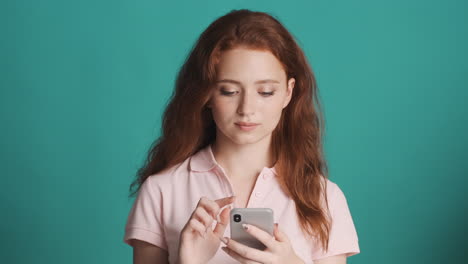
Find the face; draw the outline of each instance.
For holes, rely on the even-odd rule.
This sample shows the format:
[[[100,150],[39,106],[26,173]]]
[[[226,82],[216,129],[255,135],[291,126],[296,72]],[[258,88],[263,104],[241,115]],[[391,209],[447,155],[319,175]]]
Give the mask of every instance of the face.
[[[282,111],[290,101],[295,81],[293,77],[286,81],[286,74],[281,64],[271,52],[265,51],[237,48],[223,52],[217,68],[218,72],[217,81],[212,89],[212,93],[207,106],[211,109],[213,117],[217,127],[217,137],[221,140],[230,140],[236,144],[251,144],[270,137],[279,122]]]

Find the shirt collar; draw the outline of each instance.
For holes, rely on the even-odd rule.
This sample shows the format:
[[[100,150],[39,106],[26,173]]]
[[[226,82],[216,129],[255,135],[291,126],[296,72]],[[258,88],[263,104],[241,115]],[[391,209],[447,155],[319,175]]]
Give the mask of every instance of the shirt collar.
[[[204,172],[212,170],[213,168],[217,166],[221,167],[216,161],[213,154],[211,146],[211,143],[204,148],[195,153],[190,159],[190,168],[192,171],[199,172]],[[273,168],[264,167],[264,169],[273,172],[273,175],[277,175],[277,172],[275,168],[277,166],[271,167]]]

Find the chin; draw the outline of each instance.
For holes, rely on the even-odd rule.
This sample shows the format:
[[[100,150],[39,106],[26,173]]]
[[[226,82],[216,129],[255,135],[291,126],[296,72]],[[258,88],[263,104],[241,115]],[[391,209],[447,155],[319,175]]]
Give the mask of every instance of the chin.
[[[253,144],[263,140],[269,135],[270,135],[272,131],[270,132],[264,130],[264,129],[256,131],[254,132],[256,133],[247,133],[239,131],[240,130],[236,127],[232,128],[231,127],[223,129],[219,129],[219,127],[218,126],[217,133],[222,133],[225,140],[229,140],[233,143],[237,145],[244,145]]]
[[[228,135],[227,138],[232,142],[237,145],[241,145],[255,143],[257,140],[254,139],[256,138],[243,136],[235,135]]]
[[[250,135],[242,134],[233,134],[228,136],[228,138],[234,143],[238,145],[254,144],[264,139],[268,134],[267,135],[257,134],[248,134]]]

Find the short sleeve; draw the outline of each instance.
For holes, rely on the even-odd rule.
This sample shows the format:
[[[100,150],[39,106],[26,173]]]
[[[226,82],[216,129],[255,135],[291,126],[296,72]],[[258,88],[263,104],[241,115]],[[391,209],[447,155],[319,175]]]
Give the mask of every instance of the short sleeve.
[[[129,245],[131,245],[130,239],[136,239],[150,243],[166,250],[167,250],[167,245],[164,234],[162,216],[163,212],[162,207],[162,194],[160,188],[153,185],[150,176],[143,182],[129,214],[125,228],[124,242]]]
[[[327,252],[323,252],[321,247],[313,248],[312,259],[315,260],[337,255],[344,254],[348,257],[360,253],[360,250],[358,242],[358,237],[350,211],[348,207],[347,201],[345,196],[341,189],[334,183],[328,183],[334,185],[333,190],[328,202],[332,221],[329,240],[329,247]]]

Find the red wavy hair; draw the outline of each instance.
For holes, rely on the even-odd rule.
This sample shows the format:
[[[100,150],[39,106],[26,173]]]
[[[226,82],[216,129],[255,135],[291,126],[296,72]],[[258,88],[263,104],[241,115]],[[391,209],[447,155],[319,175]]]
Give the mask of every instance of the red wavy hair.
[[[321,243],[323,249],[327,251],[331,223],[326,192],[328,173],[327,165],[323,155],[322,140],[324,129],[324,120],[319,100],[316,80],[304,54],[292,36],[278,20],[269,14],[242,9],[232,11],[214,21],[200,36],[178,73],[174,92],[164,113],[161,136],[151,145],[145,164],[138,171],[137,176],[130,186],[130,196],[134,196],[148,177],[180,163],[215,140],[216,128],[210,109],[206,107],[217,74],[216,69],[221,52],[240,46],[253,49],[270,51],[281,62],[288,79],[295,78],[295,85],[290,103],[283,111],[278,125],[272,133],[272,149],[277,161],[276,167],[280,184],[285,192],[295,201],[297,214],[302,230]]]

